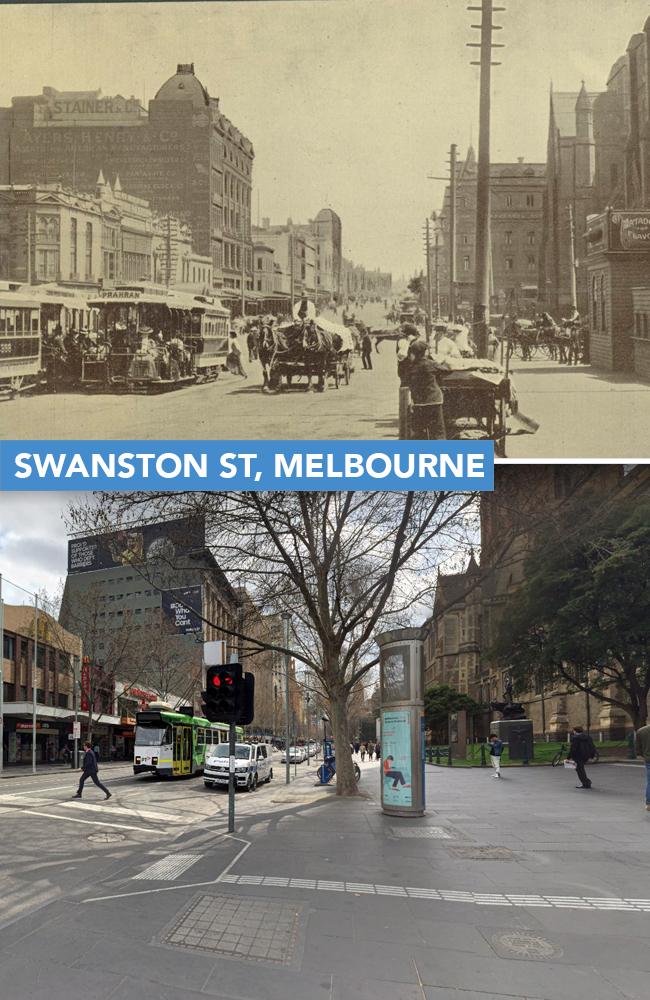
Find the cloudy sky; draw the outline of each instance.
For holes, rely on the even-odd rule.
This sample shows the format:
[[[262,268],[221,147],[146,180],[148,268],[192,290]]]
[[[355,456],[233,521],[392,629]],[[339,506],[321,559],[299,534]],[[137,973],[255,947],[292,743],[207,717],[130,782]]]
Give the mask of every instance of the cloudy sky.
[[[0,78],[0,103],[7,105],[14,94],[38,94],[45,85],[62,90],[100,89],[105,93],[150,99],[179,62],[194,62],[199,77],[230,118],[253,140],[256,152],[254,207],[276,221],[308,219],[326,204],[336,209],[344,221],[344,250],[360,264],[390,268],[395,274],[421,267],[421,224],[431,209],[440,206],[443,184],[427,180],[427,175],[444,173],[449,143],[456,142],[462,150],[477,133],[477,72],[465,43],[479,36],[469,28],[481,15],[468,13],[466,0],[265,0],[236,2],[116,4],[1,5],[0,32],[5,40]],[[559,90],[578,90],[583,78],[590,90],[604,89],[610,66],[625,50],[631,35],[641,29],[649,12],[647,0],[509,0],[499,15],[502,66],[495,69],[493,159],[544,159],[549,81]]]
[[[28,596],[14,588],[14,584],[34,593],[45,589],[54,596],[65,577],[67,568],[67,538],[62,516],[70,500],[79,498],[77,494],[69,493],[6,492],[0,494],[0,571],[3,576],[3,598],[6,603],[22,603],[29,600]]]

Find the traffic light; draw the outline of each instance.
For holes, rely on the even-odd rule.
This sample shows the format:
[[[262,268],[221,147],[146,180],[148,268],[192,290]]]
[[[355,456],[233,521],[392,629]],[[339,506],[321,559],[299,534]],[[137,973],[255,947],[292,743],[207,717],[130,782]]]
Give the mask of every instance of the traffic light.
[[[243,705],[244,689],[244,681],[241,663],[209,667],[206,671],[206,689],[203,693],[204,702],[202,706],[208,721],[235,724],[239,723]]]
[[[254,685],[255,679],[254,674],[247,672],[244,675],[244,683],[243,702],[241,714],[239,720],[239,724],[245,726],[250,725],[254,718]]]

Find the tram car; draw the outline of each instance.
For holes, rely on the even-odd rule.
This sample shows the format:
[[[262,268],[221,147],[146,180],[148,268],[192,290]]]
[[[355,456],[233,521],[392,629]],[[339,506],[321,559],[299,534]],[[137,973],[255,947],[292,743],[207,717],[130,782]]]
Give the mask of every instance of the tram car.
[[[0,290],[0,395],[5,398],[13,398],[16,394],[40,384],[42,372],[42,341],[39,303],[28,295],[22,294],[17,286],[13,290],[8,283],[3,283],[6,287]]]
[[[210,722],[206,719],[189,714],[187,709],[174,710],[165,702],[151,702],[146,710],[136,713],[136,725],[133,770],[135,775],[146,773],[160,777],[173,778],[198,774],[203,772],[206,754],[211,752],[213,745],[228,741],[229,727],[224,724]],[[237,727],[237,739],[243,739],[243,730]]]
[[[88,388],[95,387],[154,392],[158,392],[192,383],[216,379],[225,366],[228,349],[229,311],[217,299],[145,284],[118,286],[114,289],[106,289],[89,303],[98,310],[97,332],[83,352],[80,382]]]

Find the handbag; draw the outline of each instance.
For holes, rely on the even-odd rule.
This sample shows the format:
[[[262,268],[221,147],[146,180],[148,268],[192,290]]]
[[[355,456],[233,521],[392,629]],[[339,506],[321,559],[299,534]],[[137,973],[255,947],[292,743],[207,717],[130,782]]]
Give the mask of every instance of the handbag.
[[[576,763],[572,760],[565,759],[563,762],[563,767],[568,769],[572,769],[575,770],[576,768]]]

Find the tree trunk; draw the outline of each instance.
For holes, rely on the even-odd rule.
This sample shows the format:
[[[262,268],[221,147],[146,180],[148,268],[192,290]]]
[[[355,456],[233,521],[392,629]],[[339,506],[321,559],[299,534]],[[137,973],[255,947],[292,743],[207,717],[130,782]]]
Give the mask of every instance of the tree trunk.
[[[347,703],[348,697],[346,692],[338,691],[334,694],[330,694],[329,706],[332,731],[335,739],[336,757],[336,794],[342,796],[351,796],[358,794],[358,789],[354,774],[352,756],[350,750],[350,743],[347,712]]]

